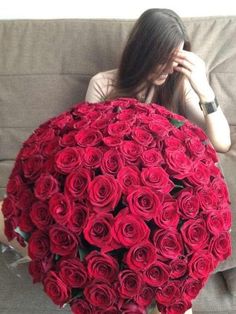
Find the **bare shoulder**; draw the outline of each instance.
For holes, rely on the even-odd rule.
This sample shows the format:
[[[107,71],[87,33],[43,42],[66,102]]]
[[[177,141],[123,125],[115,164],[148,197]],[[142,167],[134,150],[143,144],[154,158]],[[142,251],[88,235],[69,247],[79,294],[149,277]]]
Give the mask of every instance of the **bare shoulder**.
[[[94,75],[90,80],[86,94],[85,99],[87,101],[93,103],[102,101],[106,98],[114,84],[114,82],[116,75],[117,70],[115,69],[114,69],[106,71],[100,72]]]
[[[97,80],[107,80],[105,79],[115,80],[117,73],[117,69],[112,69],[110,70],[99,72],[92,77],[92,79],[96,81]]]

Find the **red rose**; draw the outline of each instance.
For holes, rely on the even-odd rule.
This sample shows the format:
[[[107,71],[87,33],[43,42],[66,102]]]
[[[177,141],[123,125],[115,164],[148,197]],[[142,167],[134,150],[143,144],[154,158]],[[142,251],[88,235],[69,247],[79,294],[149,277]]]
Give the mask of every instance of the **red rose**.
[[[105,214],[94,215],[90,216],[87,224],[83,231],[84,236],[87,241],[91,244],[101,248],[103,250],[112,249],[112,247],[110,247],[112,239],[111,229],[113,224],[113,219],[114,221],[113,215],[104,213]]]
[[[43,281],[44,290],[46,294],[50,297],[53,302],[61,307],[67,302],[68,302],[71,296],[70,291],[66,284],[62,281],[54,271],[49,271]]]
[[[102,253],[97,251],[92,251],[92,252],[87,255],[86,255],[85,259],[87,264],[87,268],[88,274],[92,279],[102,279],[106,280],[111,283],[115,281],[119,272],[119,266],[117,260],[113,257],[107,254]]]
[[[55,166],[57,170],[58,171],[63,174],[68,174],[70,173],[80,166],[82,162],[82,152],[80,148],[76,147],[67,147],[57,152],[55,156]]]
[[[101,280],[93,280],[85,287],[84,291],[84,295],[87,301],[94,306],[98,307],[104,310],[105,310],[110,307],[115,303],[116,299],[116,295],[115,291],[109,283]]]
[[[65,112],[56,117],[51,120],[51,125],[53,128],[57,128],[61,129],[65,128],[65,127],[68,123],[72,121],[72,117],[70,113]]]
[[[184,250],[183,242],[181,236],[177,230],[171,229],[170,230],[166,229],[167,230],[160,229],[155,232],[153,238],[153,243],[157,250],[157,253],[165,257],[166,258],[170,258],[170,259],[174,258],[179,255],[183,255],[182,254]]]
[[[185,275],[186,272],[188,268],[188,261],[186,257],[182,256],[178,256],[177,258],[171,260],[169,266],[170,264],[170,270],[171,268],[170,274],[170,278],[175,279],[177,279]]]
[[[184,146],[182,141],[178,138],[175,136],[171,135],[167,137],[166,137],[164,141],[165,144],[168,149],[168,150],[172,151],[176,151],[176,150],[180,151],[184,153],[186,152],[186,150]],[[181,134],[182,136],[182,131]]]
[[[111,137],[112,136],[123,138],[123,136],[130,133],[131,132],[130,125],[125,121],[118,121],[114,123],[110,123],[108,126],[108,133]]]
[[[219,235],[212,238],[210,242],[209,249],[210,247],[210,252],[220,261],[224,260],[231,256],[232,253],[231,240],[229,233],[225,232],[224,232]]]
[[[229,193],[227,186],[225,182],[222,178],[214,178],[211,183],[212,185],[212,187],[215,191],[217,195],[218,199],[218,203],[222,203],[221,202],[230,204]]]
[[[152,134],[144,129],[137,127],[136,127],[132,129],[132,138],[138,143],[146,147],[148,147],[150,148],[155,146],[154,138],[153,138]]]
[[[31,190],[29,189],[24,185],[23,185],[18,192],[18,193],[15,197],[15,205],[20,211],[24,211],[28,210],[29,211],[31,207],[34,200],[34,196]],[[18,214],[18,212],[15,213]]]
[[[185,139],[185,144],[189,153],[191,158],[203,158],[205,153],[206,145],[204,145],[200,139],[201,138],[190,136],[189,138]]]
[[[162,207],[160,198],[159,197],[151,188],[143,186],[138,186],[140,187],[134,187],[133,191],[127,196],[127,200],[131,213],[138,216],[142,217],[143,219],[148,221],[155,217],[156,216],[158,211],[160,211]]]
[[[181,151],[173,151],[169,149],[166,149],[165,154],[166,158],[165,160],[168,167],[168,173],[173,175],[174,177],[178,179],[182,179],[189,176],[191,174],[192,170],[192,162],[190,158]]]
[[[94,313],[94,312],[90,304],[85,300],[78,298],[74,299],[71,304],[71,309],[73,314],[90,314]]]
[[[208,166],[206,165],[202,162],[198,160],[196,160],[193,165],[192,172],[188,177],[187,175],[187,179],[192,185],[193,186],[201,186],[208,185],[210,181],[210,172]]]
[[[221,214],[223,218],[224,227],[224,231],[229,231],[230,229],[230,232],[231,232],[232,220],[232,214],[231,210],[229,206],[227,206],[227,207],[221,210]]]
[[[18,218],[18,225],[21,231],[28,232],[32,232],[35,228],[34,224],[33,224],[29,214],[29,213],[28,209],[27,211],[21,211],[20,216]]]
[[[135,298],[135,300],[138,305],[142,307],[146,307],[151,304],[155,296],[155,288],[151,287],[147,285],[142,285],[140,292]]]
[[[75,138],[77,144],[82,147],[95,146],[101,142],[102,140],[102,133],[97,129],[91,127],[80,130],[76,133]]]
[[[42,155],[32,155],[34,156],[30,156],[27,158],[22,160],[22,169],[25,177],[32,181],[34,181],[39,177],[41,172],[43,168],[43,163],[44,159],[43,159]]]
[[[184,283],[183,286],[183,296],[185,296],[185,299],[191,301],[189,300],[195,299],[197,295],[198,295],[200,290],[203,286],[203,281],[198,279],[191,278],[187,278]]]
[[[10,176],[9,180],[7,184],[6,190],[8,195],[15,196],[19,195],[19,191],[21,191],[22,187],[24,184],[21,176],[17,174],[14,176]],[[14,169],[16,167],[15,165]]]
[[[121,189],[117,181],[112,175],[107,174],[105,175],[99,175],[94,178],[89,184],[88,189],[88,194],[89,200],[93,206],[93,210],[97,212],[97,213],[113,211],[120,199],[121,193]]]
[[[218,198],[216,193],[217,192],[213,190],[212,187],[200,187],[196,189],[196,194],[200,204],[200,208],[204,210],[202,211],[207,211],[214,210],[216,207],[217,209],[217,202]]]
[[[28,268],[29,272],[33,279],[33,283],[40,282],[42,282],[49,270],[51,270],[53,266],[53,255],[49,256],[48,256],[42,259],[31,260],[29,263]]]
[[[108,137],[103,137],[103,141],[106,146],[110,147],[114,147],[118,146],[122,143],[122,139],[121,139],[117,137],[107,136]]]
[[[115,240],[123,246],[126,247],[130,247],[143,241],[148,239],[150,232],[150,230],[146,224],[140,217],[130,214],[127,208],[122,210],[121,210],[115,218],[114,224],[112,230],[112,235]]]
[[[206,250],[200,250],[202,251],[195,252],[190,259],[188,267],[189,267],[189,273],[192,278],[198,279],[200,278],[204,280],[204,279],[208,277],[209,273],[211,273],[213,270],[215,265],[214,264],[214,260],[212,254]]]
[[[12,197],[8,197],[6,198],[5,198],[3,203],[2,204],[2,208],[1,208],[4,218],[6,218],[6,219],[11,217],[12,216],[16,215],[17,211],[15,204],[15,202],[13,198]]]
[[[59,191],[59,187],[57,179],[52,176],[51,174],[47,173],[42,173],[35,183],[34,189],[34,193],[37,198],[42,201],[44,201],[50,198],[51,196]]]
[[[75,202],[71,202],[71,216],[67,224],[68,229],[77,234],[78,235],[80,235],[87,224],[89,215],[89,210],[88,206],[86,206],[78,202],[74,201]]]
[[[223,231],[224,231],[225,228],[224,224],[224,220],[222,211],[217,210],[213,210],[206,213],[206,221],[208,230],[213,234],[217,236]]]
[[[208,243],[209,239],[209,232],[208,232],[205,220],[201,218],[197,218],[199,219],[190,219],[184,223],[180,230],[183,238],[188,247],[192,250],[197,251],[206,247]]]
[[[72,131],[63,135],[60,139],[59,137],[59,145],[63,147],[72,146],[76,146],[75,136],[77,133],[77,131],[75,130],[73,131]],[[74,126],[74,122],[72,122],[73,124]]]
[[[206,148],[206,155],[209,159],[210,160],[214,162],[214,163],[218,162],[218,157],[214,148],[212,145],[207,145]]]
[[[141,179],[143,184],[149,187],[151,187],[157,191],[159,191],[164,194],[166,194],[170,192],[174,187],[175,186],[173,182],[169,179],[169,175],[160,167],[150,167],[148,168],[144,168],[141,173]]]
[[[159,150],[155,148],[150,148],[152,149],[145,150],[141,155],[141,157],[144,167],[156,166],[160,166],[164,161],[162,156]]]
[[[84,153],[84,160],[86,167],[88,167],[92,169],[100,167],[103,154],[102,150],[96,147],[86,147]],[[104,141],[104,138],[103,139]]]
[[[125,166],[120,169],[117,175],[117,179],[119,183],[122,188],[122,192],[127,195],[129,188],[131,188],[135,185],[140,185],[140,174],[138,168],[134,166]]]
[[[54,154],[61,149],[60,144],[59,146],[59,141],[58,137],[55,137],[52,141],[48,142],[44,142],[42,144],[41,142],[40,151],[43,157],[49,158]]]
[[[143,280],[149,285],[153,287],[157,287],[161,286],[168,281],[170,270],[169,266],[162,262],[157,260],[157,261],[151,264],[144,272],[143,276]]]
[[[145,241],[145,242],[137,244],[131,247],[127,253],[124,258],[125,263],[127,264],[129,268],[135,271],[140,271],[145,269],[151,265],[157,258],[156,250],[152,243],[147,241]]]
[[[188,300],[183,299],[179,299],[175,301],[175,303],[167,307],[168,311],[168,314],[180,314],[184,313],[193,306],[191,304]]]
[[[30,213],[30,217],[32,221],[38,229],[43,230],[48,230],[49,226],[53,224],[55,222],[49,212],[48,208],[48,204],[45,203],[40,201],[36,201],[38,202],[33,203]]]
[[[97,116],[94,121],[91,122],[90,128],[92,128],[96,130],[98,130],[103,134],[107,134],[107,130],[109,125],[113,119],[115,114],[110,112],[109,114],[108,111],[106,117],[104,117],[100,112],[100,116]],[[95,115],[99,113],[95,112]],[[93,138],[93,133],[92,136]]]
[[[165,229],[168,228],[172,227],[176,229],[180,218],[177,209],[177,203],[175,199],[173,198],[168,194],[167,193],[164,197],[163,205],[162,210],[157,212],[157,214],[154,218],[155,223],[160,227]]]
[[[40,125],[42,126],[38,128],[34,131],[33,136],[33,138],[31,140],[33,139],[38,143],[46,142],[52,140],[54,138],[55,134],[53,128],[49,128],[49,122],[44,123],[46,124]],[[26,145],[28,142],[27,140]]]
[[[156,296],[156,300],[157,302],[166,306],[169,306],[178,300],[181,296],[181,292],[180,288],[182,283],[181,284],[181,280],[174,280],[176,281],[166,283],[163,287],[157,289]]]
[[[49,211],[50,213],[57,223],[61,225],[65,225],[70,219],[72,212],[71,208],[71,204],[69,198],[65,195],[61,193],[55,193],[49,201]]]
[[[182,131],[185,136],[187,139],[192,138],[196,138],[196,137],[200,139],[200,140],[204,142],[208,139],[205,132],[202,129],[195,125],[191,124],[190,124],[188,120],[185,120],[185,124],[182,127]],[[206,146],[208,146],[207,144]]]
[[[128,121],[129,123],[129,125],[133,125],[135,122],[135,109],[134,109],[128,108],[130,109],[124,109],[117,114],[117,119],[121,121]]]
[[[47,256],[50,252],[50,244],[48,234],[40,230],[35,230],[31,235],[29,239],[28,246],[28,253],[30,258],[33,259],[42,259]]]
[[[121,154],[115,149],[112,148],[110,149],[104,153],[102,160],[101,167],[103,174],[108,174],[112,175],[116,177],[117,173],[123,168],[124,164],[124,160]]]
[[[64,190],[65,188],[65,194],[69,194],[68,197],[74,196],[72,197],[76,198],[84,198],[87,194],[88,186],[92,179],[92,174],[88,169],[80,167],[80,168],[74,170],[66,177]]]
[[[121,270],[118,276],[119,282],[119,287],[118,289],[121,296],[121,297],[126,298],[130,298],[134,297],[139,294],[141,287],[143,279],[141,274],[139,273],[137,273],[131,270],[123,270],[122,272]]]
[[[30,143],[30,141],[26,141],[23,145],[24,148],[20,153],[21,158],[26,159],[24,158],[28,158],[28,156],[38,154],[41,152],[42,155],[45,156],[42,153],[42,143],[40,142],[38,143],[34,142]],[[48,143],[50,142],[45,142]]]
[[[173,128],[173,126],[169,121],[169,120],[164,117],[160,116],[156,116],[154,120],[149,123],[149,129],[153,132],[159,137],[161,137],[165,138]]]
[[[124,140],[121,144],[119,148],[121,153],[125,160],[128,165],[132,164],[134,165],[139,163],[139,157],[143,151],[144,150],[142,146],[134,141],[130,140]]]
[[[88,277],[87,271],[85,267],[81,261],[77,258],[69,258],[65,259],[61,259],[58,266],[59,268],[59,276],[68,287],[73,288],[84,288],[87,283]]]
[[[74,257],[77,253],[78,241],[74,233],[70,232],[66,227],[58,225],[54,225],[49,228],[50,248],[51,252],[55,254],[57,254],[61,256],[70,256]]]
[[[195,218],[199,213],[200,206],[199,201],[197,196],[192,188],[183,188],[178,194],[177,199],[178,207],[178,214],[180,214],[180,217],[184,219]]]
[[[17,226],[17,222],[15,218],[10,218],[5,220],[4,221],[4,232],[9,242],[10,241],[11,241],[16,237],[17,233],[16,234],[15,229]]]

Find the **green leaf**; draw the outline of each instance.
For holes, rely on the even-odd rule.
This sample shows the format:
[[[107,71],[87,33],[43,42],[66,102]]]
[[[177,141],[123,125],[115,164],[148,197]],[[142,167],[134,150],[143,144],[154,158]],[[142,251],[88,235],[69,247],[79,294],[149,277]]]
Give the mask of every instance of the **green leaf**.
[[[75,299],[73,298],[78,298],[82,296],[83,295],[82,290],[83,289],[73,288],[72,289],[72,298]]]
[[[84,257],[89,253],[84,249],[79,248],[79,250],[80,260],[83,261]]]
[[[183,185],[175,184],[175,188],[184,188],[184,186]]]
[[[61,257],[61,256],[57,254],[56,253],[54,257],[55,261],[58,261]]]
[[[179,120],[175,119],[171,118],[173,119],[170,119],[170,122],[175,126],[178,128],[184,125],[184,121]]]

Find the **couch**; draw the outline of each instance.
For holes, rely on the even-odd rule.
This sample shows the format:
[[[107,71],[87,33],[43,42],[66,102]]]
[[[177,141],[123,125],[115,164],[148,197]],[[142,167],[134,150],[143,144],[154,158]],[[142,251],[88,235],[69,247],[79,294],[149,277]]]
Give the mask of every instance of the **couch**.
[[[136,20],[118,19],[60,19],[58,20],[0,20],[0,199],[4,197],[8,178],[13,166],[16,155],[22,144],[39,124],[67,109],[76,103],[83,101],[90,78],[98,72],[118,67],[119,57],[129,32]],[[236,169],[236,16],[209,16],[207,17],[182,18],[191,39],[193,51],[205,60],[209,81],[230,124],[232,137],[232,147],[227,153],[219,154],[221,166],[230,190],[233,215],[232,237],[233,249],[232,256],[218,267],[211,276],[198,298],[193,301],[193,314],[223,314],[236,313]],[[58,309],[44,293],[40,284],[33,285],[27,271],[27,264],[20,265],[17,270],[9,267],[9,261],[15,260],[12,252],[8,251],[0,255],[0,314],[13,314],[70,313],[68,308]]]

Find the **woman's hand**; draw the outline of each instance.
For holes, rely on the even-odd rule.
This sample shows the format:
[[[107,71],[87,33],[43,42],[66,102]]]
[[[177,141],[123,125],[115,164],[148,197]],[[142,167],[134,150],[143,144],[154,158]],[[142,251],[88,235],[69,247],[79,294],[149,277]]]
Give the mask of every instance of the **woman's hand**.
[[[206,69],[205,62],[198,56],[194,53],[189,51],[183,50],[178,50],[174,59],[175,62],[179,63],[179,66],[174,67],[174,70],[181,72],[187,76],[192,87],[198,95],[202,102],[206,101],[210,101],[214,100],[214,92],[209,84],[206,74]]]

